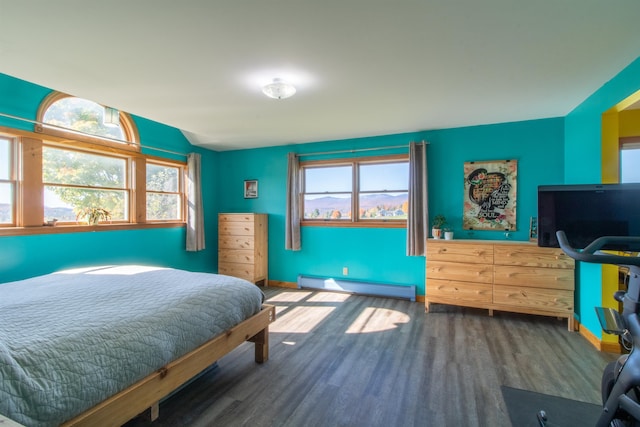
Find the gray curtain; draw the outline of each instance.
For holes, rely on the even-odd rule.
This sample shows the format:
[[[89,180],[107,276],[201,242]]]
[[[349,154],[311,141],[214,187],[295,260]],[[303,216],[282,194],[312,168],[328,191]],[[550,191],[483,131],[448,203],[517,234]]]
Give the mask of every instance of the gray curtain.
[[[424,256],[426,249],[426,242],[428,235],[428,210],[427,177],[427,168],[426,143],[419,143],[411,142],[409,146],[409,206],[407,230],[407,256]]]
[[[187,156],[187,220],[186,251],[199,251],[205,249],[204,218],[201,189],[201,158],[200,154],[190,152]]]
[[[288,153],[287,188],[286,202],[287,204],[286,210],[285,249],[288,250],[299,251],[301,248],[299,199],[300,189],[300,169],[298,156],[294,153]]]

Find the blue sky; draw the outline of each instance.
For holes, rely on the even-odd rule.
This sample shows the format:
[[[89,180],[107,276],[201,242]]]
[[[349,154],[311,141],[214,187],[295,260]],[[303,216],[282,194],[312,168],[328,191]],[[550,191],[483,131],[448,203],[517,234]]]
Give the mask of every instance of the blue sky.
[[[402,163],[392,163],[369,165],[364,164],[360,166],[360,190],[365,191],[400,190],[408,190],[408,162]],[[351,166],[335,166],[331,167],[326,167],[310,168],[306,169],[305,192],[309,193],[322,192],[351,192],[352,171]]]

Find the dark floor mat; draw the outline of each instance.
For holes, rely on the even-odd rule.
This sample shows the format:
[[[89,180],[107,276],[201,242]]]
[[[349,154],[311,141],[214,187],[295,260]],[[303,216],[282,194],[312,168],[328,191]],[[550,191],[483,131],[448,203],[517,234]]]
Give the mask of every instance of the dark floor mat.
[[[547,427],[582,427],[595,425],[601,411],[601,406],[593,404],[509,387],[501,386],[502,394],[506,404],[511,422],[514,427],[540,427],[537,418],[537,414],[541,409],[547,413]]]

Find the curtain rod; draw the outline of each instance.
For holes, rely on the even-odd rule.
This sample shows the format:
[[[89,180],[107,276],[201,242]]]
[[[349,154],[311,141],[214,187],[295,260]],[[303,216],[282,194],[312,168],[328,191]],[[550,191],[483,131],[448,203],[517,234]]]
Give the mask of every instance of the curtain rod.
[[[368,151],[373,151],[389,149],[402,148],[406,148],[410,146],[406,143],[405,145],[385,146],[381,147],[363,148],[359,149],[343,150],[328,151],[324,152],[300,153],[301,154],[296,153],[296,156],[300,157],[307,156],[322,155],[329,154],[352,153]],[[429,145],[429,142],[423,140],[416,144],[423,145]]]
[[[103,136],[98,136],[81,131],[75,130],[52,124],[45,123],[34,120],[24,118],[17,116],[10,115],[5,113],[0,113],[0,116],[8,118],[22,121],[38,125],[55,128],[62,131],[76,133],[81,135],[88,136],[94,138],[98,137],[122,144],[138,146],[146,149],[158,151],[181,156],[187,157],[188,155],[184,153],[153,147],[140,144],[136,144],[129,141]],[[104,145],[98,142],[97,145]]]

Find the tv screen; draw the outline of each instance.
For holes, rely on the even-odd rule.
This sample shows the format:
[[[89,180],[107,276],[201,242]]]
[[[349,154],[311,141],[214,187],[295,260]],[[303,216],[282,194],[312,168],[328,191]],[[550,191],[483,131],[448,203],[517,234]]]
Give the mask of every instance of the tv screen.
[[[559,185],[538,187],[538,245],[544,247],[559,247],[555,232],[561,230],[566,233],[569,243],[575,248],[581,249],[585,247],[595,239],[602,236],[640,236],[640,184],[628,184]],[[606,247],[606,249],[639,252],[639,245],[619,245]]]

